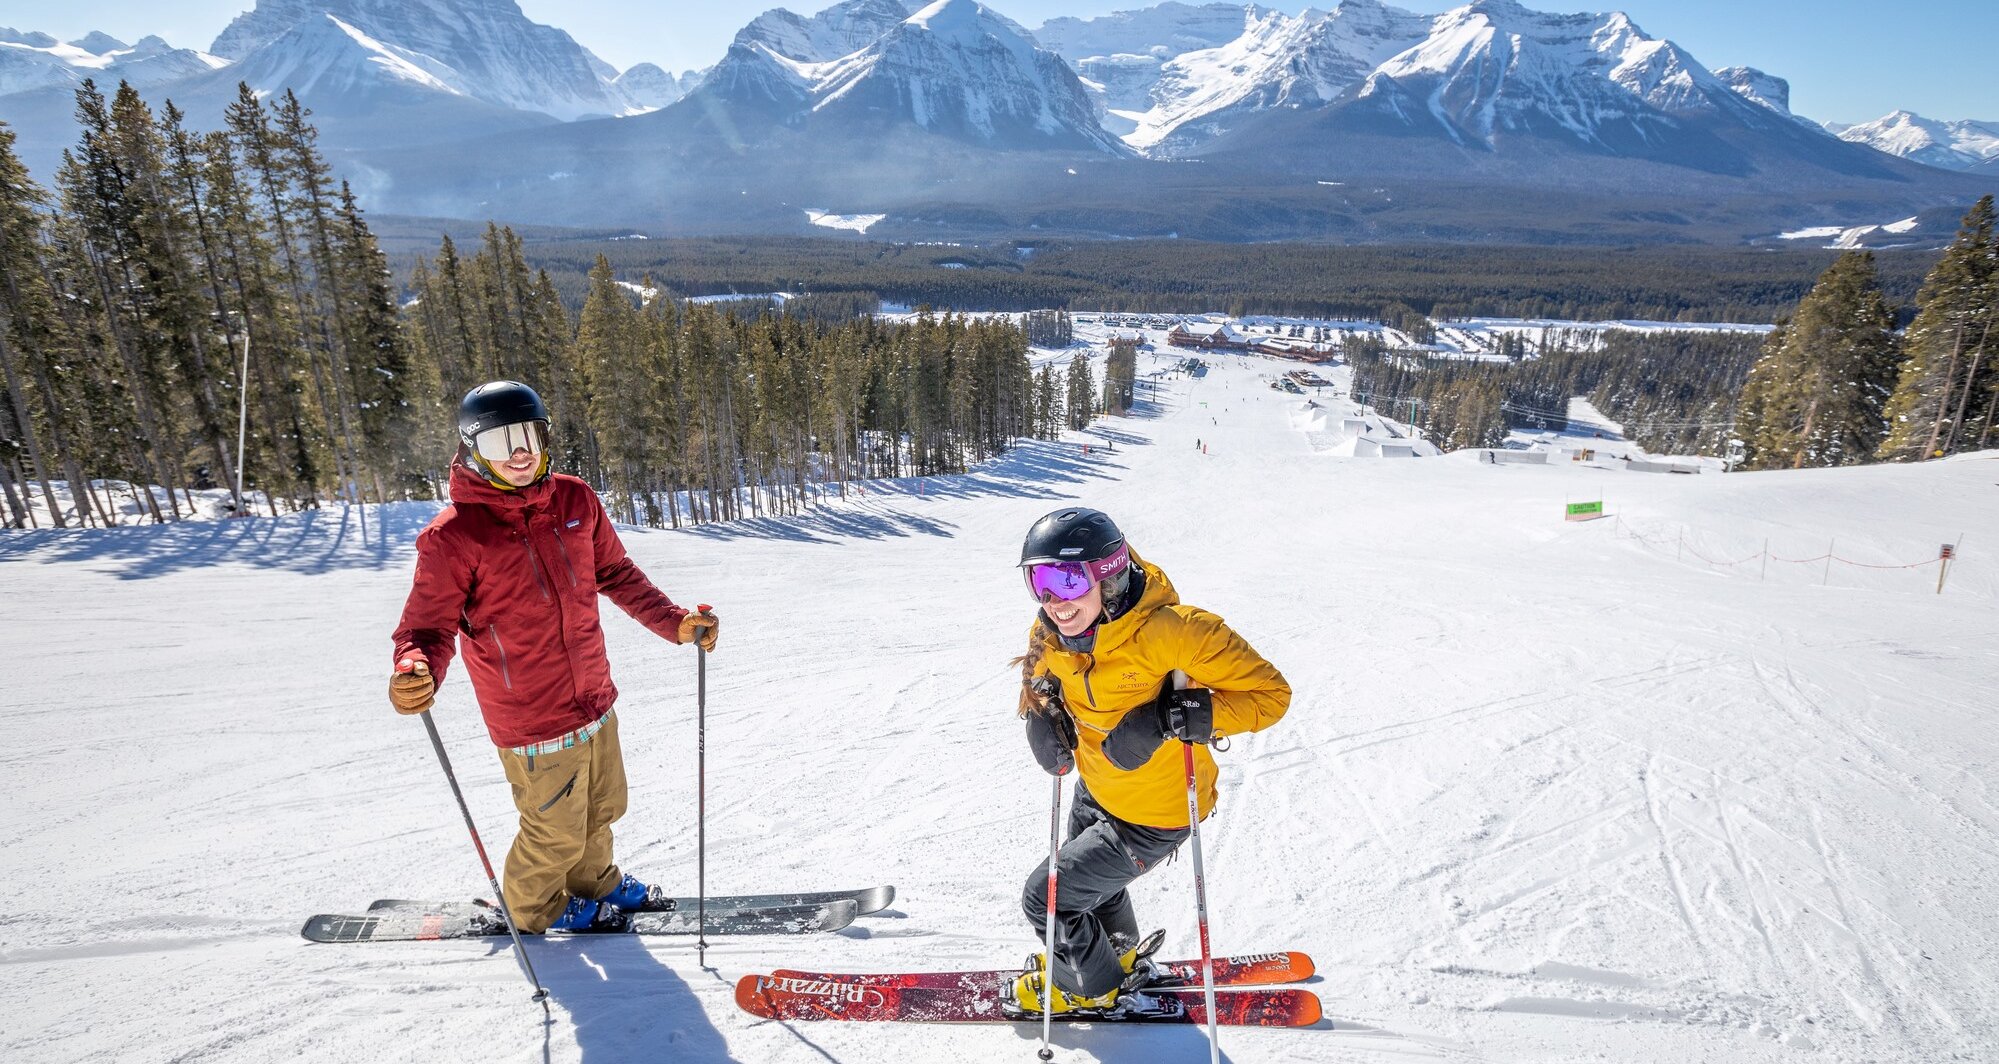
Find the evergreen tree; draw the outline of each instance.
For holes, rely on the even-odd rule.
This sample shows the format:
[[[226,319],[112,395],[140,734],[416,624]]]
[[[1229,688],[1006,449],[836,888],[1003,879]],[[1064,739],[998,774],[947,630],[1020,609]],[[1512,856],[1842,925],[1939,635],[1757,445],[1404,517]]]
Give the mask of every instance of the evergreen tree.
[[[209,219],[220,252],[227,336],[240,375],[242,351],[248,350],[249,380],[238,384],[251,394],[244,482],[261,487],[273,515],[282,501],[288,506],[310,505],[318,490],[324,442],[309,392],[309,353],[300,308],[289,299],[267,224],[236,156],[231,134],[216,132],[204,138],[206,161],[201,174],[208,191]]]
[[[646,464],[651,452],[647,430],[663,411],[653,409],[653,374],[648,373],[640,319],[627,293],[616,284],[609,263],[601,257],[591,273],[591,289],[583,308],[571,357],[590,397],[588,416],[604,471],[604,487],[610,492],[613,512],[627,522],[637,522],[636,496],[646,484]]]
[[[1066,399],[1067,425],[1070,429],[1080,430],[1087,427],[1095,415],[1093,404],[1096,390],[1093,383],[1093,377],[1087,357],[1079,353],[1070,361]]]
[[[284,179],[294,191],[290,207],[310,265],[311,303],[318,324],[325,371],[318,376],[331,391],[322,401],[332,409],[331,423],[337,434],[336,461],[345,466],[352,500],[359,501],[363,477],[371,479],[379,500],[385,492],[378,471],[362,469],[362,453],[366,446],[356,425],[358,372],[368,372],[370,367],[356,365],[353,344],[393,343],[393,339],[351,320],[346,297],[350,289],[369,290],[369,279],[342,276],[340,253],[334,242],[335,227],[331,171],[316,149],[316,131],[306,120],[310,113],[289,88],[272,108],[274,121],[265,125],[271,148],[284,167]],[[360,239],[373,243],[364,230]],[[365,264],[365,252],[354,257]]]
[[[1138,348],[1136,341],[1116,340],[1110,346],[1104,379],[1103,408],[1112,414],[1121,416],[1127,412],[1135,400],[1135,392]]]
[[[85,380],[86,389],[107,388],[106,405],[90,411],[105,418],[91,435],[101,450],[93,457],[137,484],[166,486],[169,506],[163,515],[151,490],[145,491],[141,502],[156,522],[180,515],[173,488],[181,482],[173,411],[165,405],[171,393],[170,328],[163,328],[161,304],[167,286],[155,274],[159,253],[148,242],[158,240],[143,183],[134,184],[137,173],[158,163],[147,137],[153,132],[152,118],[129,85],[123,85],[111,105],[87,78],[78,90],[76,115],[83,132],[75,152],[66,152],[58,178],[68,239],[58,239],[69,254],[68,268],[87,281],[85,310],[103,326],[116,356],[115,371]]]
[[[264,209],[260,221],[270,229],[269,245],[275,253],[277,278],[294,312],[289,317],[296,330],[297,350],[304,358],[297,378],[310,386],[310,394],[301,394],[312,406],[294,405],[297,450],[296,477],[310,491],[319,487],[320,465],[315,453],[324,450],[333,458],[335,492],[351,483],[347,454],[334,440],[340,411],[329,380],[329,367],[336,359],[332,327],[315,301],[302,258],[303,236],[290,190],[292,174],[285,157],[290,148],[272,124],[257,94],[245,83],[239,83],[237,100],[224,111],[233,146]]]
[[[1052,440],[1059,438],[1062,425],[1062,394],[1058,388],[1053,363],[1044,363],[1036,378],[1034,434],[1037,438]]]
[[[4,459],[12,463],[25,453],[33,482],[40,485],[45,506],[57,528],[68,524],[50,484],[55,470],[50,450],[37,426],[36,400],[40,399],[44,424],[59,431],[58,397],[50,386],[61,365],[60,353],[67,343],[42,261],[45,251],[41,211],[47,198],[32,181],[14,149],[16,134],[0,122],[0,384],[5,385],[7,410],[11,423]],[[29,395],[29,381],[40,383],[39,395]],[[78,477],[71,454],[71,484]]]
[[[1746,441],[1749,468],[1819,467],[1855,464],[1871,460],[1884,435],[1883,405],[1896,367],[1894,316],[1877,285],[1872,254],[1858,251],[1842,255],[1817,281],[1784,331],[1782,346],[1758,359],[1745,388],[1743,404],[1757,432]]]
[[[440,431],[448,413],[437,400],[437,367],[417,360],[429,349],[405,345],[387,265],[346,181],[340,182],[334,222],[328,227],[328,253],[335,296],[343,309],[337,320],[348,331],[343,346],[349,354],[362,459],[376,480],[378,498],[422,498],[433,494],[432,482],[427,472],[444,449]]]
[[[1992,328],[1999,315],[1999,234],[1995,234],[1994,199],[1987,194],[1963,218],[1955,241],[1931,270],[1917,297],[1918,310],[1902,344],[1907,355],[1885,413],[1890,428],[1878,451],[1882,459],[1921,460],[1981,446],[1990,429],[1992,403],[1999,394],[1999,340]]]

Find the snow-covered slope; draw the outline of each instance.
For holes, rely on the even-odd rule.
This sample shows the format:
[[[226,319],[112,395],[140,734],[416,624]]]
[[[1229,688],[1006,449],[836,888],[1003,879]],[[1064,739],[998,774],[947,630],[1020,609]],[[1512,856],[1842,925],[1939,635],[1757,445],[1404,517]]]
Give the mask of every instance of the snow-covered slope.
[[[1953,170],[1973,170],[1999,159],[1999,122],[1932,120],[1905,110],[1898,110],[1868,123],[1838,127],[1828,124],[1827,128],[1842,139],[1925,164]]]
[[[737,33],[734,44],[758,44],[780,56],[800,62],[815,63],[836,60],[867,47],[923,6],[910,7],[898,0],[845,0],[807,17],[779,7],[761,14]]]
[[[839,971],[948,970],[1012,963],[1035,947],[1017,897],[1047,843],[1049,783],[1029,758],[1012,706],[1030,604],[1013,565],[1027,524],[1072,500],[1107,509],[1186,600],[1217,612],[1283,671],[1296,692],[1287,717],[1221,753],[1220,805],[1201,830],[1216,951],[1309,950],[1330,1025],[1310,1031],[1223,1031],[1234,1064],[1616,1061],[1620,1064],[1907,1064],[1986,1059],[1999,1038],[1999,793],[1992,647],[1999,638],[1999,551],[1976,537],[1999,522],[1993,457],[1850,470],[1683,476],[1611,472],[1582,463],[1494,467],[1464,455],[1392,463],[1318,453],[1292,418],[1307,400],[1266,386],[1288,364],[1220,356],[1203,379],[1169,378],[1135,416],[1024,449],[965,476],[883,483],[803,516],[623,535],[632,557],[677,599],[714,602],[730,623],[707,668],[706,882],[716,892],[897,885],[895,906],[840,935],[714,939],[703,969],[689,940],[551,936],[526,945],[555,1009],[546,1029],[504,941],[314,947],[296,937],[304,917],[385,896],[472,897],[488,890],[421,726],[387,707],[381,680],[427,505],[353,512],[105,532],[0,532],[0,645],[6,648],[5,930],[0,987],[20,1007],[0,1035],[9,1061],[308,1060],[926,1064],[1030,1059],[1035,1028],[758,1022],[733,1006],[734,979],[780,966]],[[622,865],[679,893],[695,888],[695,661],[604,607],[632,798],[616,837]],[[496,858],[514,835],[509,789],[456,669],[434,711],[472,812]],[[1058,1028],[1058,1061],[1205,1061],[1197,1030]],[[1176,957],[1197,953],[1189,862],[1182,856],[1137,881],[1133,902]],[[1807,561],[1826,549],[1866,564],[1919,562],[1971,529],[1943,596],[1933,568],[1877,570]],[[1563,502],[1602,497],[1612,519],[1567,525]],[[1166,350],[1141,356],[1141,374],[1179,361]]]
[[[46,34],[0,28],[0,96],[43,89],[72,87],[87,78],[95,79],[103,92],[113,90],[121,79],[139,88],[148,88],[219,68],[227,62],[213,55],[171,46],[159,36],[147,36],[131,46],[99,31],[72,42],[60,42]]]
[[[680,80],[653,63],[639,63],[629,68],[613,79],[611,84],[629,104],[638,109],[651,110],[666,106],[683,97],[685,93]]]
[[[1245,113],[1284,108],[1310,108],[1329,104],[1360,86],[1369,73],[1426,37],[1433,20],[1370,0],[1346,0],[1331,14],[1308,9],[1296,18],[1277,11],[1252,14],[1240,38],[1219,47],[1188,52],[1166,63],[1152,94],[1152,107],[1138,119],[1138,128],[1124,139],[1135,147],[1153,149],[1175,133],[1186,145],[1225,130]]]
[[[1220,46],[1242,35],[1246,22],[1265,16],[1266,10],[1255,4],[1213,3],[1194,5],[1171,0],[1150,7],[1085,18],[1066,16],[1049,19],[1032,32],[1038,43],[1074,62],[1116,55],[1144,55],[1166,60],[1189,51]]]
[[[255,8],[232,21],[211,46],[215,54],[247,64],[255,57],[261,69],[282,70],[291,66],[318,67],[322,83],[360,83],[358,72],[325,69],[326,54],[292,55],[300,43],[293,30],[332,16],[463,94],[498,106],[543,113],[564,119],[625,113],[631,105],[610,83],[615,74],[560,29],[531,22],[513,0],[259,0]],[[305,43],[317,50],[320,39],[316,29]],[[278,89],[284,85],[252,82],[257,88]]]
[[[1251,18],[1243,36],[1219,47],[1190,51],[1164,63],[1144,113],[1119,115],[1133,124],[1124,140],[1155,155],[1197,155],[1221,137],[1270,115],[1340,112],[1346,130],[1440,138],[1452,145],[1500,152],[1509,138],[1547,139],[1590,152],[1634,156],[1725,172],[1748,173],[1761,144],[1777,152],[1829,157],[1837,168],[1842,149],[1788,112],[1788,84],[1751,67],[1711,72],[1674,42],[1649,36],[1623,14],[1558,14],[1531,10],[1511,0],[1479,0],[1436,16],[1412,14],[1373,0],[1344,0],[1334,12],[1270,13]],[[1288,129],[1280,118],[1267,142],[1322,139],[1330,129]]]
[[[1106,109],[1105,125],[1124,137],[1135,130],[1138,115],[1152,108],[1151,96],[1168,61],[1186,52],[1220,46],[1243,35],[1246,24],[1265,15],[1259,6],[1215,3],[1195,6],[1169,0],[1154,7],[1089,18],[1062,17],[1049,20],[1033,33],[1037,42],[1065,57]]]
[[[251,85],[290,88],[306,100],[323,101],[334,95],[356,97],[408,87],[457,96],[474,96],[470,86],[456,69],[428,55],[381,41],[334,15],[327,14],[292,25],[280,35],[231,66],[230,75]]]
[[[804,128],[824,137],[866,136],[868,130],[886,125],[905,125],[994,148],[1085,148],[1117,153],[1122,147],[1099,125],[1089,93],[1059,56],[1036,46],[1015,23],[973,0],[938,0],[888,28],[864,47],[827,62],[800,61],[761,39],[742,34],[684,107],[699,113],[718,105],[748,107],[768,121]],[[811,41],[801,36],[783,47],[803,52]]]
[[[1740,96],[1789,117],[1797,117],[1791,112],[1789,104],[1789,85],[1787,80],[1751,67],[1735,66],[1713,70],[1714,75]]]
[[[1648,36],[1625,15],[1554,14],[1530,10],[1510,0],[1477,0],[1436,18],[1425,41],[1385,61],[1366,78],[1356,97],[1419,127],[1433,123],[1461,141],[1491,147],[1504,133],[1519,132],[1575,140],[1613,150],[1636,146],[1671,132],[1675,122],[1738,113],[1750,104],[1675,43]]]

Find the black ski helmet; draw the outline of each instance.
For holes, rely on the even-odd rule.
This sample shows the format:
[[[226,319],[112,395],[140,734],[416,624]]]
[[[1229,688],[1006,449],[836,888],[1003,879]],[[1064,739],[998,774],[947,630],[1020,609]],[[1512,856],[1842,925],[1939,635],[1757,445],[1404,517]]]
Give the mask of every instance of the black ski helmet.
[[[1111,557],[1124,541],[1124,536],[1109,516],[1096,509],[1073,507],[1055,511],[1042,517],[1031,526],[1023,542],[1020,567],[1042,563],[1096,561]]]
[[[1069,507],[1049,513],[1035,522],[1024,538],[1019,566],[1024,570],[1035,564],[1063,562],[1095,562],[1113,557],[1125,543],[1124,536],[1112,519],[1101,511],[1084,507]],[[1134,582],[1135,564],[1130,564],[1104,580],[1102,599],[1107,618],[1115,619],[1130,607]]]
[[[468,448],[474,446],[474,438],[479,432],[496,427],[530,421],[548,421],[549,417],[546,406],[540,396],[525,384],[508,380],[499,380],[473,387],[462,399],[458,414],[458,427],[462,441]]]
[[[465,394],[458,410],[458,428],[466,464],[494,485],[506,490],[514,490],[514,486],[497,473],[478,452],[476,437],[482,432],[499,427],[530,422],[540,422],[545,439],[549,418],[546,404],[533,389],[517,381],[498,380],[476,386]],[[547,476],[550,464],[549,455],[544,448],[535,483]]]

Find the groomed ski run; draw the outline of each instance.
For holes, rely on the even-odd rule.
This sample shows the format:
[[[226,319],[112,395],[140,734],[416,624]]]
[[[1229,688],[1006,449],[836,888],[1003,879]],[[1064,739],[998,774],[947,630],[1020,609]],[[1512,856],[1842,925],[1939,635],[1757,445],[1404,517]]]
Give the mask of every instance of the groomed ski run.
[[[1216,953],[1292,948],[1312,954],[1329,1029],[1223,1032],[1233,1064],[1606,1059],[1632,1064],[1975,1061],[1999,1043],[1999,799],[1991,711],[1999,624],[1998,477],[1991,455],[1906,466],[1701,476],[1631,474],[1585,463],[1493,467],[1468,454],[1390,462],[1317,449],[1347,409],[1335,395],[1293,396],[1268,386],[1294,363],[1212,355],[1206,376],[1172,378],[1133,416],[1008,454],[967,475],[878,483],[799,518],[620,533],[642,566],[717,603],[732,624],[708,674],[708,889],[726,895],[789,886],[895,883],[895,905],[834,934],[712,940],[702,972],[691,939],[554,935],[528,944],[557,1019],[546,1029],[503,939],[327,947],[299,939],[301,920],[385,897],[471,898],[487,889],[421,728],[380,704],[383,637],[410,586],[411,540],[435,508],[403,504],[357,513],[0,537],[8,696],[0,992],[24,1007],[0,1031],[0,1059],[48,1064],[105,1060],[542,1061],[673,1061],[796,1064],[1030,1060],[1038,1032],[983,1026],[760,1022],[734,1005],[735,979],[773,971],[973,970],[1014,964],[1035,945],[1017,910],[1024,877],[1047,848],[1047,780],[1022,747],[1012,668],[1029,607],[1013,564],[1026,525],[1070,499],[1113,512],[1139,549],[1282,668],[1298,695],[1283,725],[1222,754],[1221,806],[1204,827]],[[679,896],[694,893],[693,660],[606,610],[632,789],[618,859]],[[434,712],[489,848],[504,849],[514,820],[507,787],[463,678],[450,677]],[[1197,1029],[1068,1027],[1055,1032],[1061,1062],[1206,1059]],[[1133,897],[1173,957],[1198,951],[1185,859],[1140,879]],[[1898,564],[1930,558],[1964,532],[1966,543],[1940,597],[1933,570],[1713,565],[1759,551]],[[1601,498],[1615,519],[1565,524],[1564,502]],[[1141,374],[1179,361],[1163,346],[1140,357]]]

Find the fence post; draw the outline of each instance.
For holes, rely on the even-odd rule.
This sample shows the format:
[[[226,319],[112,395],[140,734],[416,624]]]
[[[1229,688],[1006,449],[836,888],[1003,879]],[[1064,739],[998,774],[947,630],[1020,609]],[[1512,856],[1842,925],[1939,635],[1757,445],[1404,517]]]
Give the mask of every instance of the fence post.
[[[1939,581],[1936,594],[1941,595],[1949,568],[1960,546],[1965,534],[1961,532],[1956,542],[1950,545],[1949,550],[1940,561]]]
[[[1762,560],[1759,569],[1759,582],[1765,581],[1767,574],[1768,548],[1768,538],[1766,537],[1763,543],[1762,556]]]
[[[1836,546],[1836,539],[1834,540],[1829,540],[1829,544],[1824,573],[1822,577],[1822,586],[1829,584],[1829,575],[1833,557],[1833,553]]]

